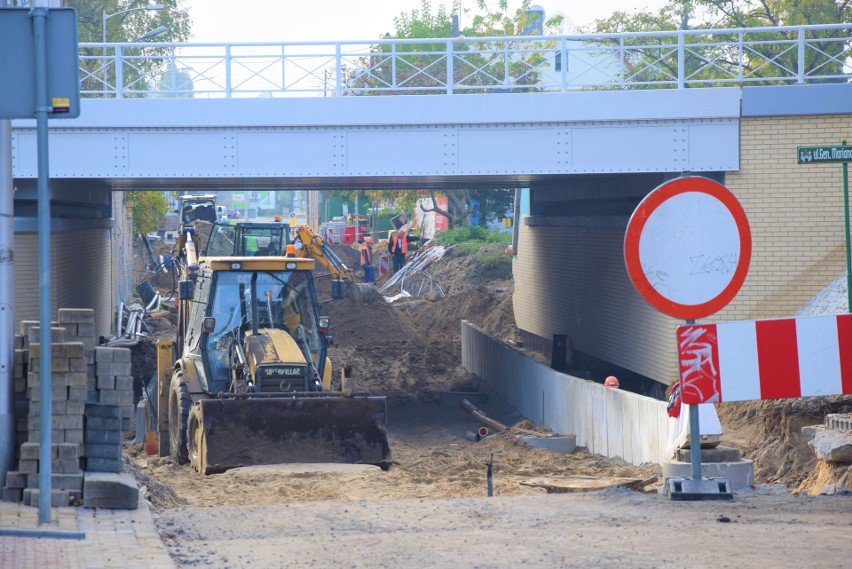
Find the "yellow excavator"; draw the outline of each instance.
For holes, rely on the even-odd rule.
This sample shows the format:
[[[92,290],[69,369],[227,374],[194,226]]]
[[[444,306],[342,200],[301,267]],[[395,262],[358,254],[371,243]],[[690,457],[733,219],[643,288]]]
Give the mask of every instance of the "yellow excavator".
[[[387,398],[355,391],[346,373],[335,383],[327,350],[331,341],[328,318],[320,315],[314,280],[314,259],[291,256],[244,256],[196,257],[194,239],[186,235],[186,278],[179,283],[179,302],[176,340],[159,343],[158,374],[160,454],[168,453],[179,463],[190,462],[195,470],[207,475],[240,466],[301,462],[333,462],[374,464],[387,468],[391,460],[387,434]]]

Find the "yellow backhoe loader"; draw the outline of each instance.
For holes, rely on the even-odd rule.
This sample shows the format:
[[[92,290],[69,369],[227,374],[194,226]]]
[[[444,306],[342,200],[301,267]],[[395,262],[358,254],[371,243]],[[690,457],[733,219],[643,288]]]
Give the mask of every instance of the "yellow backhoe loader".
[[[328,318],[320,316],[314,283],[314,259],[289,256],[196,257],[191,236],[187,240],[187,277],[179,283],[178,331],[176,341],[161,341],[158,372],[160,451],[167,451],[178,463],[189,461],[196,470],[206,475],[240,466],[301,462],[335,462],[375,464],[387,468],[391,459],[386,430],[387,412],[386,398],[355,391],[344,377],[333,386],[331,364],[326,352],[331,340]]]

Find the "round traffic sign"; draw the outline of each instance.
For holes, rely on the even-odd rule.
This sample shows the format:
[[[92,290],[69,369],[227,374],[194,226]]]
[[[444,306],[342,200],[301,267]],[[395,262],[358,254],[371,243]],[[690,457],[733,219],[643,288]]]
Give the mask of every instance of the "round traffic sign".
[[[719,311],[732,300],[741,287],[747,274],[751,255],[751,234],[744,210],[732,193],[719,183],[703,177],[683,177],[661,184],[643,199],[632,215],[625,234],[624,253],[628,274],[637,290],[653,307],[673,317],[685,319],[701,318]]]

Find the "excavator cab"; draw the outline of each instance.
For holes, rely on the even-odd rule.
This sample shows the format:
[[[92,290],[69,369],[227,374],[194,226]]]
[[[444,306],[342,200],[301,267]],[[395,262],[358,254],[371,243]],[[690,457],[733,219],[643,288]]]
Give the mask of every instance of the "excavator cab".
[[[289,228],[280,222],[241,222],[234,225],[217,225],[212,229],[206,250],[206,256],[277,256],[284,255],[287,246],[290,242],[289,235]]]
[[[268,386],[262,380],[272,377],[285,377],[292,381],[285,391],[311,391],[316,377],[325,378],[327,339],[318,328],[319,317],[313,281],[300,270],[279,271],[229,271],[216,273],[210,296],[209,309],[204,317],[203,330],[210,330],[202,340],[206,344],[200,351],[206,370],[206,387],[211,393],[234,392],[252,388],[262,391]],[[240,359],[234,352],[240,348],[240,338],[245,338],[243,344],[254,345],[270,338],[274,349],[285,351],[283,359],[290,363],[278,365],[273,372],[267,363],[262,377],[249,377],[248,370],[242,369],[236,374],[233,364]]]

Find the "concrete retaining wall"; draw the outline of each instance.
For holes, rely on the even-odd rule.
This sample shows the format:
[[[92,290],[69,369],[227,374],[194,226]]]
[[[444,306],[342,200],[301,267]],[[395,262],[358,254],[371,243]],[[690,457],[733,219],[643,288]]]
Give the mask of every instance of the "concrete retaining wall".
[[[530,420],[557,433],[575,435],[577,445],[585,447],[591,452],[605,456],[621,458],[635,465],[646,463],[660,463],[666,459],[666,448],[676,422],[669,420],[664,402],[616,389],[608,389],[597,383],[558,372],[506,346],[469,322],[463,321],[461,328],[463,366],[488,384],[497,394]]]

